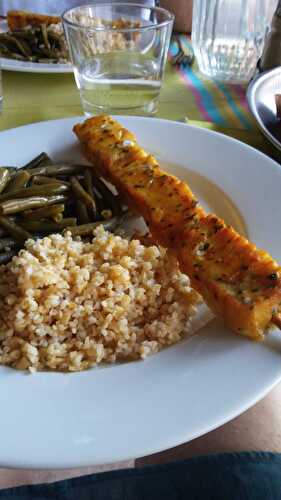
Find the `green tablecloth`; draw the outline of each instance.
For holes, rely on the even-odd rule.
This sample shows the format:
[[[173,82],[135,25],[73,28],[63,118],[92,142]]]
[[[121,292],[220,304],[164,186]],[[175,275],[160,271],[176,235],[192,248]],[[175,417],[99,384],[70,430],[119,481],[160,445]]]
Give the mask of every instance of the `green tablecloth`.
[[[187,118],[189,123],[219,131],[239,139],[273,156],[275,152],[258,130],[247,108],[245,98],[245,89],[241,87],[223,86],[207,80],[202,77],[196,68],[181,68],[177,69],[168,62],[163,85],[157,117],[183,121]],[[0,131],[37,121],[54,119],[82,114],[78,91],[72,74],[42,74],[20,73],[3,71],[3,87],[4,99],[3,112],[0,116]]]

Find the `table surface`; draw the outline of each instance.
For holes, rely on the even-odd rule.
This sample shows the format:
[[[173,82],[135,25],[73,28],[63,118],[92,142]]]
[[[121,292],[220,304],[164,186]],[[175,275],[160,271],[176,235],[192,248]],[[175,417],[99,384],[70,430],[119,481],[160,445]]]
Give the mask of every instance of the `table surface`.
[[[183,121],[201,127],[206,127],[237,138],[281,161],[279,155],[263,137],[257,128],[249,112],[245,97],[245,87],[239,85],[233,86],[220,84],[207,80],[200,74],[195,66],[191,68],[176,68],[168,62],[162,89],[157,117]],[[9,72],[3,71],[3,87],[4,101],[3,112],[0,116],[0,130],[4,130],[33,122],[73,116],[82,114],[78,91],[72,74],[51,75]],[[222,428],[188,444],[155,456],[137,460],[137,465],[167,461],[179,458],[185,458],[193,454],[220,451],[229,451],[242,449],[266,449],[281,452],[280,417],[281,408],[280,404],[281,384],[273,393],[255,407]],[[67,477],[89,473],[104,469],[102,465],[99,469],[95,468],[80,469],[69,471],[8,471],[0,468],[0,488],[19,484],[52,481]],[[105,466],[105,469],[135,465],[130,462]],[[264,418],[271,421],[271,425],[264,429]],[[188,38],[182,40],[188,45]]]
[[[188,119],[189,123],[219,131],[239,139],[271,155],[275,154],[274,150],[266,141],[257,128],[247,106],[245,95],[245,87],[238,85],[229,85],[217,83],[206,79],[199,72],[195,64],[192,68],[176,68],[168,62],[166,68],[165,76],[160,96],[159,108],[156,117],[182,121]],[[81,115],[82,111],[78,92],[73,74],[36,74],[11,72],[3,71],[3,112],[0,118],[0,130],[11,128],[38,121]],[[184,40],[188,43],[186,36]]]

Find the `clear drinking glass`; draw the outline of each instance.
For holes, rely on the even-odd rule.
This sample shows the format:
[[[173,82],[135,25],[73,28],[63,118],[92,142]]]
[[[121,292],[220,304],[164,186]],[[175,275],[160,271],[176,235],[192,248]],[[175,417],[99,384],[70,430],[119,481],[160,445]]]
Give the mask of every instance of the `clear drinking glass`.
[[[173,23],[174,16],[164,9],[136,4],[115,2],[81,6],[66,11],[62,17],[66,35],[74,68],[75,79],[80,93],[83,108],[86,115],[103,113],[118,114],[152,114],[156,112]]]
[[[257,62],[262,52],[265,36],[278,0],[193,0],[192,41],[199,68],[202,72],[209,77],[224,81],[237,82],[249,81],[255,71]]]

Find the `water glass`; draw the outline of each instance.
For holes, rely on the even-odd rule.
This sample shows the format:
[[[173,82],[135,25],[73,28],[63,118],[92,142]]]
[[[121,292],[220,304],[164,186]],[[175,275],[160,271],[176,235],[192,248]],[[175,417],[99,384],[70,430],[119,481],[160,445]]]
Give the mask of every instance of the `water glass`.
[[[192,41],[199,68],[207,76],[218,80],[236,83],[249,81],[254,73],[263,48],[265,36],[278,0],[193,0]]]
[[[62,17],[65,32],[74,68],[75,79],[79,90],[84,113],[90,115],[102,113],[113,114],[155,114],[157,108],[173,23],[174,16],[167,11],[161,8],[129,3],[114,2],[105,4],[101,3],[76,7],[65,12]]]

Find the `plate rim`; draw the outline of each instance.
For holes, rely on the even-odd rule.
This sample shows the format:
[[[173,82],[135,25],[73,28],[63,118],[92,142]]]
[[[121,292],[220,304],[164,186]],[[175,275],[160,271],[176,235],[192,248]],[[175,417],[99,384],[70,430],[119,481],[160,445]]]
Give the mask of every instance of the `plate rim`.
[[[147,121],[158,120],[172,126],[175,124],[179,126],[192,128],[197,130],[200,129],[200,133],[210,135],[222,136],[226,142],[237,143],[244,148],[252,150],[257,155],[271,162],[272,166],[280,173],[280,167],[278,163],[263,153],[248,145],[234,138],[230,137],[218,132],[183,123],[175,122],[171,120],[156,118],[115,116],[116,119],[132,119],[138,121]],[[238,408],[236,412],[231,411],[230,414],[226,415],[214,424],[206,429],[202,429],[191,438],[194,439],[203,435],[208,432],[221,426],[239,415],[252,406],[270,392],[281,379],[281,368],[279,373],[263,391],[258,391],[254,397],[249,399],[246,403]],[[4,460],[0,457],[0,465],[22,468],[30,467],[38,469],[49,468],[63,468],[94,465],[102,462],[98,461],[90,460],[84,460],[80,458],[78,462],[63,460],[63,464],[61,460],[50,462],[41,461],[39,465],[26,460],[23,464],[16,460],[14,461],[8,460],[8,462]],[[82,114],[78,116],[42,121],[24,125],[5,130],[0,132],[0,136],[11,133],[13,131],[28,127],[32,128],[44,123],[47,126],[55,122],[72,122],[86,119]],[[182,441],[175,440],[173,435],[170,441],[167,436],[165,449],[187,442],[182,434]],[[163,450],[163,446],[158,448],[154,446],[144,452],[145,455],[156,453]],[[129,454],[126,456],[122,455],[118,457],[114,456],[114,461],[128,460],[137,457]],[[67,374],[67,376],[71,376],[76,374]],[[109,458],[109,463],[111,459]],[[71,126],[70,133],[72,128]],[[73,134],[74,141],[75,139]]]
[[[0,58],[0,69],[4,71],[18,72],[23,73],[50,74],[73,74],[73,69],[72,65],[59,63],[56,65],[54,64],[30,63],[23,61],[17,61],[12,59]],[[38,64],[40,67],[23,66],[25,62],[28,65],[34,64],[32,65]],[[19,63],[23,65],[21,67]]]
[[[200,133],[212,136],[214,135],[221,137],[228,142],[237,144],[244,148],[249,149],[253,152],[269,161],[280,171],[280,166],[278,162],[262,151],[249,144],[246,143],[234,137],[227,135],[222,132],[198,126],[197,125],[171,119],[163,118],[155,116],[153,117],[142,116],[126,115],[112,115],[113,118],[117,120],[123,120],[132,119],[132,120],[149,122],[156,121],[168,124],[174,124],[178,126],[187,127],[194,130],[200,130]],[[52,124],[52,123],[77,120],[85,120],[89,118],[82,114],[80,115],[75,115],[61,118],[41,120],[12,127],[0,131],[1,135],[14,130],[22,129],[26,127],[35,127],[41,124]]]

